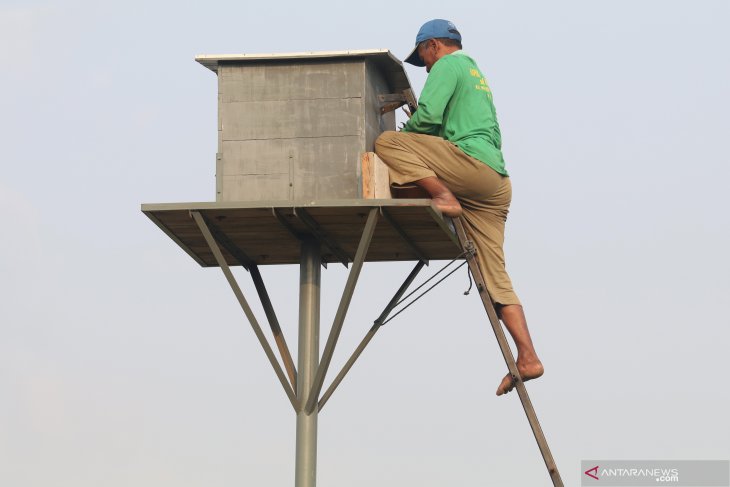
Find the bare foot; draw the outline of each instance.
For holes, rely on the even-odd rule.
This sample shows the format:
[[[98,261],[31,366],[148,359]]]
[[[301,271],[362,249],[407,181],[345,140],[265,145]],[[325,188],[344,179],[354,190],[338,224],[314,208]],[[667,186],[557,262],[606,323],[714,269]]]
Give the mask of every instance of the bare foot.
[[[459,217],[462,213],[462,207],[458,201],[452,193],[448,192],[433,197],[432,201],[438,210],[444,215],[453,218]]]
[[[523,382],[540,377],[544,372],[544,368],[541,362],[537,358],[529,362],[521,362],[518,358],[517,363],[517,367]],[[511,374],[508,373],[502,380],[497,390],[496,395],[499,396],[508,393],[514,388],[515,384]]]
[[[430,176],[413,182],[424,189],[432,199],[433,205],[445,216],[453,218],[459,217],[462,213],[462,208],[459,202],[454,195],[444,183],[435,176]]]

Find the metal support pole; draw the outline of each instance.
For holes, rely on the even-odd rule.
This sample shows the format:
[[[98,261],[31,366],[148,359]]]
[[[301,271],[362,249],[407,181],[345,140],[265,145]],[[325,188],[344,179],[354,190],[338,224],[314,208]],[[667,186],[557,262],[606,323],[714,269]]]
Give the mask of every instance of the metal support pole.
[[[320,287],[321,279],[321,254],[319,241],[312,238],[305,238],[301,245],[300,271],[299,320],[297,396],[302,406],[307,402],[307,395],[311,393],[315,375],[319,364]],[[314,408],[308,413],[306,408],[302,407],[297,411],[296,436],[295,487],[316,487],[317,432],[317,424],[318,408]]]

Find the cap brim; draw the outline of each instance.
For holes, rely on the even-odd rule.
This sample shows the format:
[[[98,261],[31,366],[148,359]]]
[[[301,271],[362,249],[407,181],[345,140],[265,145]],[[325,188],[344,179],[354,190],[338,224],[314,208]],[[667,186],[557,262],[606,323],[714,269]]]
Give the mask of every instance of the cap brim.
[[[419,67],[425,67],[425,64],[420,57],[418,53],[418,45],[416,45],[412,52],[411,52],[405,60],[405,62],[413,65]]]

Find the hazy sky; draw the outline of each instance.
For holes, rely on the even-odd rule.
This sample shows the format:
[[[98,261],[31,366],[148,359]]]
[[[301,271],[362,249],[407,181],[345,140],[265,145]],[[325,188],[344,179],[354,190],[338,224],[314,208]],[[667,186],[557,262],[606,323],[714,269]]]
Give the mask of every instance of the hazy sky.
[[[293,484],[295,415],[219,270],[201,268],[139,211],[140,203],[214,200],[217,83],[214,74],[192,60],[198,54],[389,48],[402,59],[410,50],[421,22],[436,17],[452,19],[463,33],[465,49],[478,61],[493,90],[515,194],[507,230],[507,264],[523,304],[547,374],[527,385],[566,485],[578,485],[581,459],[729,459],[730,226],[729,1],[385,2],[45,2],[0,0],[0,451],[0,485],[12,487],[277,486]],[[549,485],[548,477],[516,394],[498,398],[493,394],[506,369],[476,294],[462,296],[468,282],[461,272],[427,299],[392,322],[377,336],[320,416],[318,480],[321,486],[415,485],[420,486]],[[330,379],[350,354],[410,267],[406,264],[366,264],[332,365]],[[262,268],[292,349],[296,343],[297,267]],[[340,265],[323,272],[322,337],[326,337],[347,272]],[[425,70],[406,68],[417,93],[424,84]],[[239,272],[245,291],[253,298],[249,277]]]

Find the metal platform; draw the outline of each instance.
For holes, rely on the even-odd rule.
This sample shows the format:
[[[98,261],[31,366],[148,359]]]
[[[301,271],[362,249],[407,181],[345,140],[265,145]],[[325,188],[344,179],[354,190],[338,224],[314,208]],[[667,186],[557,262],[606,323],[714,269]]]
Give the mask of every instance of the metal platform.
[[[314,487],[316,483],[317,423],[319,413],[367,346],[395,309],[423,286],[402,298],[429,259],[466,259],[554,486],[562,487],[563,483],[511,351],[475,257],[475,250],[460,219],[444,219],[428,199],[359,199],[301,203],[283,202],[144,204],[141,210],[202,266],[221,269],[248,320],[297,416],[295,487]],[[368,261],[418,261],[330,385],[321,393],[363,264]],[[298,361],[295,365],[258,267],[262,264],[300,264]],[[321,359],[319,351],[321,266],[328,262],[352,263]],[[248,269],[271,329],[282,363],[277,358],[229,266],[241,265]],[[427,292],[429,288],[401,309],[405,309]]]
[[[422,261],[452,259],[462,252],[452,227],[431,204],[430,199],[357,199],[301,203],[284,201],[234,203],[226,202],[154,204],[142,204],[142,211],[198,263],[205,267],[219,266],[191,213],[198,212],[204,219],[221,248],[224,258],[229,265],[241,265],[300,264],[302,239],[315,237],[320,244],[323,263],[348,263],[353,262],[370,209],[377,208],[381,217],[375,229],[365,261]]]

